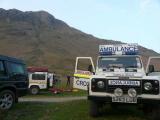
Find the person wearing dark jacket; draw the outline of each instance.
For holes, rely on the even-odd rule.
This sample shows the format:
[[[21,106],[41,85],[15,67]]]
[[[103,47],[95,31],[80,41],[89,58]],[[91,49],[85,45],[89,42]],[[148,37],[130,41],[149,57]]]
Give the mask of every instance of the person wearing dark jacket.
[[[66,86],[70,86],[71,78],[72,77],[68,75],[67,78],[67,82]]]

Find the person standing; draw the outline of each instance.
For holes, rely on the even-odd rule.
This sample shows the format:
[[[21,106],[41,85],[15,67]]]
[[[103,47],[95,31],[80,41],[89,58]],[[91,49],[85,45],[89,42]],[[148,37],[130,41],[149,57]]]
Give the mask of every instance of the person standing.
[[[68,75],[67,78],[67,82],[66,86],[69,87],[70,87],[71,78],[72,77]]]

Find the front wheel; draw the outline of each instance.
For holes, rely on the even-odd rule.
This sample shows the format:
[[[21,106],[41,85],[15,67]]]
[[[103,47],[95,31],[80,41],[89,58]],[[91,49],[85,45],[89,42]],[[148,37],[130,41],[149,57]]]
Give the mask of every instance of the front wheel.
[[[95,101],[90,101],[90,105],[89,112],[91,117],[98,117],[100,114],[100,110],[102,107],[102,103]]]
[[[144,113],[146,116],[148,120],[160,120],[160,105],[151,105],[153,106],[149,105],[145,105],[143,109]]]
[[[1,92],[0,95],[0,110],[5,111],[3,110],[8,110],[14,105],[15,101],[15,93],[11,92],[13,91],[7,90],[5,90]]]

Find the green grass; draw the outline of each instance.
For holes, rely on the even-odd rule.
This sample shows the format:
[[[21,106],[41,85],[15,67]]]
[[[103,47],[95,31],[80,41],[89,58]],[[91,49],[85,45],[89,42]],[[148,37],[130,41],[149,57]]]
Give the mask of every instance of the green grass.
[[[20,103],[14,106],[14,108],[10,110],[11,111],[5,113],[1,113],[0,120],[145,120],[142,112],[136,109],[136,108],[122,107],[114,109],[114,110],[108,107],[106,107],[105,111],[102,115],[102,116],[97,118],[93,118],[89,117],[88,112],[88,110],[89,106],[88,101],[84,100],[80,101],[78,101],[62,103],[33,103]]]
[[[40,98],[51,97],[68,97],[81,96],[87,96],[87,91],[79,90],[76,92],[64,92],[57,94],[55,94],[49,91],[43,91],[45,90],[41,91],[38,95],[33,95],[29,94],[23,97],[25,98],[34,97],[32,98],[37,98],[42,97]]]

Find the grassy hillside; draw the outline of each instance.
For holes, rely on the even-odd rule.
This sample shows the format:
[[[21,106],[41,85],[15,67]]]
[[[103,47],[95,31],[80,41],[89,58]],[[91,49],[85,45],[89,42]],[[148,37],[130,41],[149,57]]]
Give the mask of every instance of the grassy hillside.
[[[98,53],[98,44],[115,44],[120,43],[119,41],[105,40],[99,39],[91,35],[86,34],[76,29],[69,26],[61,20],[58,20],[50,14],[44,11],[32,12],[24,12],[14,9],[8,10],[0,9],[0,54],[12,56],[21,58],[25,60],[28,66],[45,66],[49,67],[50,71],[55,71],[60,74],[64,75],[68,74],[72,74],[74,69],[75,59],[78,56],[91,56],[95,59]],[[141,47],[141,53],[143,56],[158,55],[154,51]]]

